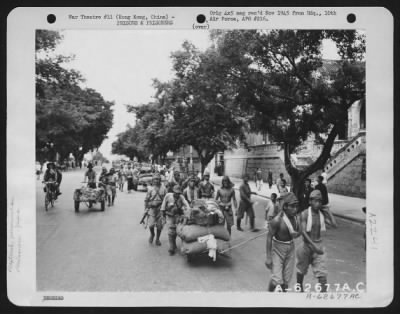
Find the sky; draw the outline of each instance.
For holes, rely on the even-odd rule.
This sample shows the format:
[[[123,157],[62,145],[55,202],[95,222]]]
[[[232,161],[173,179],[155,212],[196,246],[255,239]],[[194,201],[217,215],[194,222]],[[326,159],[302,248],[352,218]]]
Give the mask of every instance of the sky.
[[[74,55],[74,59],[69,63],[68,67],[78,70],[86,80],[85,85],[99,92],[105,100],[114,102],[114,120],[113,126],[99,150],[105,157],[112,160],[111,145],[116,139],[116,135],[126,130],[128,124],[134,125],[134,114],[127,113],[126,105],[138,105],[150,102],[155,91],[152,85],[152,79],[156,78],[163,82],[173,78],[171,53],[180,49],[184,40],[190,40],[199,50],[204,50],[211,44],[208,31],[203,31],[178,30],[172,31],[158,30],[65,30],[61,32],[64,37],[55,52],[65,55]],[[336,47],[332,42],[323,41],[323,57],[327,59],[337,59]]]

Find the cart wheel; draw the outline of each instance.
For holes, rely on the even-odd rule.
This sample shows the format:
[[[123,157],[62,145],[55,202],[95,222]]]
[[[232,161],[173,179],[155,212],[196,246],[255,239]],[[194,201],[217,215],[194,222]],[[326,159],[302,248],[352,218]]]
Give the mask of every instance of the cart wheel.
[[[80,202],[78,201],[74,201],[74,204],[75,212],[79,212]]]
[[[105,200],[101,201],[101,211],[104,211],[105,209]]]

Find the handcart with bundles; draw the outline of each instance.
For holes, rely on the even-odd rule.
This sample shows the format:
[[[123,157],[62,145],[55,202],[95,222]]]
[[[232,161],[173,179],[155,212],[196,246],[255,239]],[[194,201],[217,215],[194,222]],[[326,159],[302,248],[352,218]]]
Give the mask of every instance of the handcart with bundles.
[[[177,235],[182,239],[181,251],[187,258],[188,262],[190,262],[194,256],[206,254],[215,261],[218,255],[229,256],[222,252],[229,250],[230,246],[230,234],[224,226],[225,220],[224,216],[219,207],[217,202],[213,200],[207,200],[201,199],[193,201],[184,223],[177,224]]]
[[[93,204],[100,203],[101,212],[105,210],[105,206],[106,194],[104,187],[94,188],[83,186],[83,187],[76,189],[73,196],[75,212],[79,212],[80,203],[82,202],[86,203],[86,204],[88,208],[92,208]]]

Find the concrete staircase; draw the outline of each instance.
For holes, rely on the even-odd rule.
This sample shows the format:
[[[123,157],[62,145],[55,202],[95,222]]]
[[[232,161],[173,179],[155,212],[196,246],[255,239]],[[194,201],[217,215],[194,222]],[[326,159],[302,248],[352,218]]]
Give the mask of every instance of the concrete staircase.
[[[360,131],[358,135],[353,138],[344,146],[335,153],[328,161],[325,167],[325,171],[327,175],[328,180],[333,177],[337,174],[357,157],[360,155],[365,155],[366,149],[366,131]]]

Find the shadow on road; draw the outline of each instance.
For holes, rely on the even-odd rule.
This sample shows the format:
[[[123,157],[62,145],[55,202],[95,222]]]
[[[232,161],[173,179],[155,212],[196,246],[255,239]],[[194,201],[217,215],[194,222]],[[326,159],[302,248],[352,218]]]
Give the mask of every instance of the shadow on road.
[[[215,262],[205,253],[200,255],[192,256],[188,262],[187,260],[187,265],[192,268],[207,268],[207,269],[211,267],[216,268],[228,268],[233,266],[233,260],[231,257],[225,256],[217,256],[217,258]],[[182,258],[186,259],[187,257],[183,255],[182,254]]]

